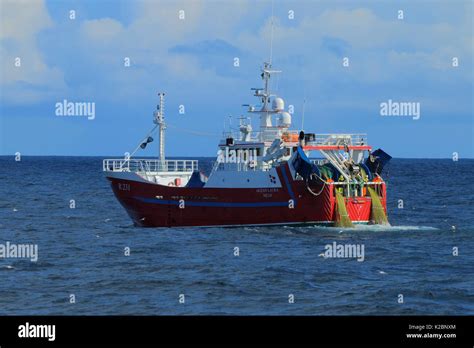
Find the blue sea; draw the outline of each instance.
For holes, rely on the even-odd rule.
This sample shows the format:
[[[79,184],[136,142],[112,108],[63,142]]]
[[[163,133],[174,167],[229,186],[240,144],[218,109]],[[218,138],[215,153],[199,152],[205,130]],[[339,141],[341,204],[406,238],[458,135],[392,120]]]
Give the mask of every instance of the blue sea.
[[[389,217],[392,227],[361,226],[351,229],[323,227],[150,228],[136,228],[115,198],[102,172],[102,157],[24,157],[17,163],[13,157],[0,157],[0,243],[33,243],[38,245],[38,260],[0,258],[0,315],[184,315],[189,314],[220,315],[461,315],[474,315],[474,186],[472,182],[474,160],[431,160],[393,159],[387,171]],[[364,262],[352,258],[324,258],[325,245],[338,243],[364,245]],[[211,159],[202,158],[199,164],[208,171]],[[70,200],[75,200],[75,208],[70,208]],[[125,257],[125,248],[130,248],[130,255]],[[234,255],[235,246],[239,248],[239,256]],[[184,303],[180,303],[180,294],[184,294]]]

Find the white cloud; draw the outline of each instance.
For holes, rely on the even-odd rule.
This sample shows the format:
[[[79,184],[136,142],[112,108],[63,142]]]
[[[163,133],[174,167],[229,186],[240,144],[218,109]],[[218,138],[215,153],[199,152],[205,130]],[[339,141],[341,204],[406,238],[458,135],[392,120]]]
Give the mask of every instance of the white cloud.
[[[0,4],[0,10],[2,22],[1,26],[0,37],[2,39],[12,39],[25,41],[29,41],[33,40],[37,32],[51,26],[52,22],[46,9],[44,1],[40,0],[2,0]]]
[[[449,68],[452,57],[457,56],[469,65],[472,58],[472,30],[469,26],[472,19],[470,16],[462,16],[458,22],[421,23],[403,22],[394,17],[388,20],[378,16],[370,9],[345,9],[325,10],[318,16],[305,16],[296,26],[288,26],[286,20],[279,19],[275,21],[273,50],[275,63],[290,56],[300,56],[305,58],[304,70],[300,68],[298,76],[311,79],[319,75],[318,71],[331,73],[342,65],[342,57],[324,51],[321,47],[325,37],[344,41],[349,48],[347,54],[351,61],[352,68],[346,71],[355,79],[365,82],[383,82],[396,77],[400,69],[414,68],[424,71],[431,69],[436,70]],[[245,46],[257,55],[267,58],[269,50],[271,22],[269,18],[257,33],[248,30],[241,33],[237,40],[240,47]]]
[[[35,102],[52,95],[57,91],[65,88],[63,73],[57,68],[47,66],[40,51],[37,46],[37,33],[52,26],[52,22],[43,0],[23,0],[17,1],[7,0],[0,3],[0,12],[1,22],[0,26],[1,50],[1,81],[2,99],[12,103],[22,103]],[[20,58],[21,66],[15,66],[16,58]]]
[[[127,25],[111,18],[78,21],[78,34],[81,50],[92,61],[105,67],[98,72],[104,74],[103,78],[117,83],[116,88],[134,88],[131,84],[135,83],[145,85],[156,79],[148,71],[159,68],[162,73],[159,79],[196,79],[200,81],[212,79],[217,83],[226,78],[217,75],[211,67],[202,66],[202,62],[189,55],[171,55],[167,50],[178,45],[194,44],[204,40],[222,39],[262,60],[267,59],[269,54],[271,23],[270,18],[271,2],[235,1],[208,1],[139,1],[135,19]],[[274,64],[301,58],[301,64],[288,64],[286,73],[292,78],[313,81],[316,90],[323,80],[340,69],[340,57],[322,48],[322,42],[327,38],[340,40],[347,43],[353,69],[347,71],[351,79],[371,83],[381,83],[396,77],[400,69],[413,68],[432,69],[444,69],[445,63],[453,54],[459,56],[461,62],[468,62],[472,57],[472,33],[469,22],[471,18],[464,10],[465,17],[460,19],[458,25],[446,22],[417,24],[397,21],[395,11],[393,19],[382,18],[370,9],[325,9],[315,14],[298,12],[299,20],[290,24],[284,16],[286,10],[282,4],[274,30]],[[3,84],[21,81],[34,86],[46,85],[52,89],[64,88],[62,72],[46,65],[36,45],[36,38],[39,31],[52,27],[52,22],[42,1],[14,1],[2,1],[2,38],[2,42],[10,42],[8,47],[2,45],[2,58],[9,63],[17,55],[24,56],[25,67],[20,70],[10,66],[2,67]],[[122,72],[123,57],[130,57],[136,73],[132,76]],[[185,19],[181,20],[178,16],[180,10],[184,10]],[[268,18],[264,23],[259,24],[266,13]],[[127,85],[127,75],[130,81]]]

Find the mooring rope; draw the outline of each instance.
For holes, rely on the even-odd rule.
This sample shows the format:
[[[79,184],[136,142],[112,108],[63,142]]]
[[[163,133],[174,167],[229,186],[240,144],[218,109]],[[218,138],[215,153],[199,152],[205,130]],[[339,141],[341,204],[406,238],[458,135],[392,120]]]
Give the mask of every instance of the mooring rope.
[[[320,179],[323,184],[322,188],[321,189],[318,193],[313,192],[309,186],[307,182],[306,181],[306,186],[309,192],[314,196],[319,196],[323,191],[325,187],[328,183],[318,175],[314,173],[312,174],[314,175]]]

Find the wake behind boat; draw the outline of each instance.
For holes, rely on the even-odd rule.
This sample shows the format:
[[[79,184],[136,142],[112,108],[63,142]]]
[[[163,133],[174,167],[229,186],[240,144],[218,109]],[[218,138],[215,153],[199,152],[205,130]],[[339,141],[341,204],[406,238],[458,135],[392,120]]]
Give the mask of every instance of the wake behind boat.
[[[165,160],[165,145],[164,94],[159,92],[160,102],[154,114],[155,127],[145,138],[131,155],[122,159],[104,159],[103,169],[117,198],[137,226],[160,227],[187,226],[285,225],[306,224],[322,224],[349,227],[354,223],[367,223],[388,224],[386,213],[386,184],[381,175],[384,165],[392,158],[380,149],[373,152],[365,134],[321,134],[290,130],[292,117],[285,109],[285,100],[269,91],[270,75],[281,72],[272,69],[271,63],[264,63],[261,74],[264,83],[262,88],[252,88],[261,105],[246,105],[249,115],[258,115],[260,119],[259,129],[255,133],[248,118],[241,118],[238,132],[225,132],[218,146],[218,156],[208,178],[199,171],[198,160]],[[159,155],[157,159],[137,159],[132,157],[140,148],[144,148],[154,139],[150,136],[156,128],[159,134]],[[310,154],[318,151],[323,159],[311,159]]]

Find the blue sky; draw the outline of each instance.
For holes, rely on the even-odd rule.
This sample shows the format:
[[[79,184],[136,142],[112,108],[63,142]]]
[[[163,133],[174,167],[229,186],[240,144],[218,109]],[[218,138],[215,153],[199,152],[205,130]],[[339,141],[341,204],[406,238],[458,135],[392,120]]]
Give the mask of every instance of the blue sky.
[[[158,91],[166,91],[167,156],[214,156],[221,132],[231,115],[233,126],[245,111],[240,104],[256,102],[248,89],[260,86],[259,67],[269,57],[272,2],[239,0],[219,1],[22,1],[0,0],[1,79],[0,84],[0,155],[12,155],[17,151],[25,155],[107,155],[120,156],[134,148],[151,127]],[[295,108],[293,119],[294,129],[300,129],[303,101],[306,97],[304,129],[318,133],[344,132],[368,133],[369,142],[397,157],[450,158],[455,151],[462,158],[474,158],[473,53],[473,1],[274,1],[273,64],[284,72],[272,80],[273,90]],[[388,100],[420,102],[422,115],[418,121],[408,117],[381,117],[379,104]],[[96,103],[96,116],[93,121],[83,117],[56,117],[55,104],[64,100]],[[157,141],[139,155],[156,155]],[[342,67],[343,56],[350,59],[350,67]],[[130,57],[131,67],[124,67],[124,57]],[[180,104],[185,105],[185,115],[177,113]],[[459,59],[459,67],[452,67],[453,56]],[[69,10],[75,10],[76,20],[69,19]],[[179,20],[179,10],[185,10],[185,20]],[[21,57],[21,67],[15,67],[15,57]],[[234,67],[234,57],[240,58],[240,67]],[[404,20],[397,19],[399,9],[403,10]],[[289,19],[289,11],[294,11],[294,19]]]

